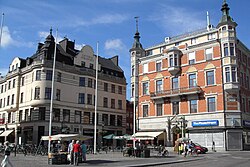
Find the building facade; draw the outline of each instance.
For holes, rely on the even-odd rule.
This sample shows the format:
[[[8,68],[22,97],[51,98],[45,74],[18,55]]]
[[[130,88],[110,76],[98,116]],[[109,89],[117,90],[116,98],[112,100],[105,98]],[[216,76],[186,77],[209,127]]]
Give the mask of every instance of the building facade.
[[[185,34],[173,37],[166,37],[164,42],[145,49],[142,48],[139,39],[140,37],[137,28],[134,45],[130,51],[131,55],[131,93],[132,99],[136,99],[137,104],[136,111],[137,131],[151,134],[156,131],[157,142],[170,146],[174,145],[177,138],[184,136],[189,138],[194,141],[211,149],[214,144],[217,150],[238,150],[249,149],[250,143],[250,87],[249,82],[250,66],[250,51],[237,37],[236,29],[238,24],[230,17],[228,4],[224,1],[221,9],[222,13],[221,19],[216,27],[210,24],[208,15],[208,23],[206,28]]]
[[[122,135],[126,133],[126,81],[123,70],[118,66],[118,56],[113,57],[108,59],[98,56],[98,67],[96,67],[96,56],[92,48],[89,45],[83,46],[81,50],[75,50],[75,43],[65,38],[56,45],[56,59],[55,68],[52,122],[52,134],[65,133],[81,133],[79,134],[94,136],[94,130],[95,98],[98,100],[97,109],[97,145],[101,145],[102,140],[102,136],[113,133],[118,135]],[[50,112],[53,65],[55,42],[51,29],[50,35],[46,39],[45,43],[39,43],[36,53],[33,56],[23,59],[16,57],[10,64],[10,69],[6,76],[0,78],[0,127],[3,132],[0,136],[2,142],[7,139],[11,142],[20,143],[38,144],[42,135],[48,135],[49,129]],[[95,97],[96,78],[96,68],[98,68],[98,97]]]

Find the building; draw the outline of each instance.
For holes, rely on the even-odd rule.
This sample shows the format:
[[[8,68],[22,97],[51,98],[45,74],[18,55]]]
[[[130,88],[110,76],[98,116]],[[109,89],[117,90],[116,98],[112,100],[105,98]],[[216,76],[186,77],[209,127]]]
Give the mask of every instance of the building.
[[[0,136],[2,143],[6,137],[9,141],[17,143],[29,143],[38,144],[41,136],[49,134],[50,105],[52,82],[54,49],[55,45],[55,41],[51,30],[44,44],[39,42],[37,50],[32,56],[25,59],[16,57],[10,64],[9,73],[0,79],[0,127],[3,132]],[[65,133],[79,133],[85,135],[94,135],[94,124],[95,92],[96,84],[95,80],[96,72],[96,56],[90,45],[83,46],[81,50],[76,50],[74,42],[65,38],[56,45],[56,59],[54,83],[54,89],[52,129],[52,134]],[[98,146],[102,140],[102,136],[113,133],[118,135],[122,135],[126,133],[126,81],[123,70],[118,66],[118,55],[111,58],[105,58],[98,56],[98,83],[97,87],[98,91],[97,118],[97,142]]]
[[[225,0],[221,7],[222,16],[216,27],[210,24],[209,16],[206,18],[208,23],[206,28],[174,37],[165,37],[164,42],[145,49],[144,50],[140,42],[140,35],[138,31],[138,25],[134,38],[134,43],[130,51],[131,55],[131,91],[132,100],[136,106],[137,136],[146,136],[157,137],[158,144],[164,144],[169,146],[173,146],[177,138],[184,136],[211,149],[214,144],[217,150],[238,150],[249,149],[250,143],[250,89],[249,85],[250,63],[250,51],[237,37],[237,23],[233,20],[229,14],[229,7]]]
[[[133,123],[134,125],[133,120],[134,120],[133,113],[133,103],[131,101],[127,100],[126,101],[126,134],[128,134],[132,135],[133,133]]]

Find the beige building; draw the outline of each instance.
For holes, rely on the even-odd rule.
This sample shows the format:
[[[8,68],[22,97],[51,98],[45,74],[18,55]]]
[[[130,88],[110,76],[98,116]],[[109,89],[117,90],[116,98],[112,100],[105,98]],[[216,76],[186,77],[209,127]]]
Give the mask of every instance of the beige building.
[[[55,42],[51,31],[44,44],[39,43],[36,53],[33,56],[23,59],[16,57],[10,64],[9,73],[0,79],[0,127],[3,132],[0,136],[1,143],[7,139],[12,142],[19,143],[29,143],[38,144],[42,135],[48,135],[49,131],[50,105],[52,82],[52,71]],[[95,80],[96,62],[96,56],[93,50],[90,46],[86,45],[79,51],[74,48],[75,43],[65,38],[57,44],[57,50],[54,83],[54,88],[52,130],[52,134],[65,133],[77,133],[94,136],[94,124],[95,92],[96,84]],[[97,144],[101,145],[102,136],[113,133],[119,135],[125,134],[126,130],[126,81],[123,70],[118,66],[118,56],[107,59],[99,56],[98,77],[98,83],[97,87],[98,91],[97,118]]]

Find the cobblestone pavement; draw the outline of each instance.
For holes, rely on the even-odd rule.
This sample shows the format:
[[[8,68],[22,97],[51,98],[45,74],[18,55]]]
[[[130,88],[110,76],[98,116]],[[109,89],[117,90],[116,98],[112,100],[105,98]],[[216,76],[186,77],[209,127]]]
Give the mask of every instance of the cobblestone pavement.
[[[79,163],[79,166],[99,166],[97,167],[106,166],[123,167],[144,166],[154,166],[162,164],[181,163],[181,162],[192,161],[203,159],[206,155],[193,156],[184,158],[183,156],[180,156],[174,153],[169,153],[171,154],[167,157],[160,157],[155,155],[157,154],[151,153],[151,158],[140,158],[128,157],[124,157],[121,152],[108,152],[107,154],[105,153],[93,155],[94,154],[87,154],[87,162],[83,163]],[[64,167],[69,166],[68,164],[54,165],[49,165],[48,162],[48,157],[46,156],[39,156],[41,155],[33,156],[32,155],[24,156],[23,154],[19,154],[15,157],[13,154],[9,157],[14,167],[46,167],[57,166]],[[3,158],[3,156],[2,155],[0,158],[1,162]]]

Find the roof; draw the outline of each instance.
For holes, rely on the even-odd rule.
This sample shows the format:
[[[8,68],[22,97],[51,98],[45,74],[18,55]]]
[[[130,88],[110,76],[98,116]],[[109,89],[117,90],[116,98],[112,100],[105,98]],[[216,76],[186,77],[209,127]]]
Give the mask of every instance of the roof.
[[[98,58],[99,64],[101,64],[102,67],[116,71],[120,72],[124,72],[123,71],[120,67],[115,65],[112,60],[104,58],[99,56]]]

